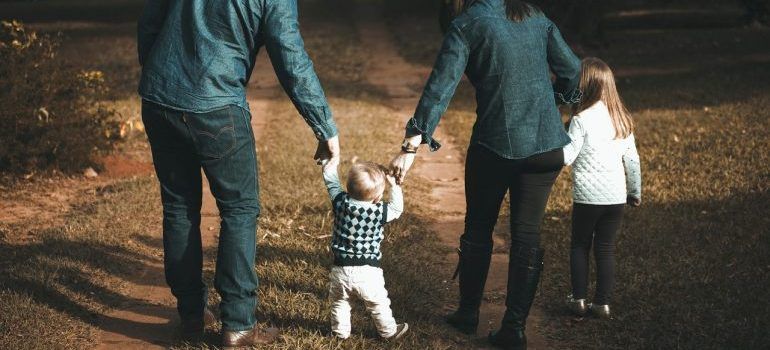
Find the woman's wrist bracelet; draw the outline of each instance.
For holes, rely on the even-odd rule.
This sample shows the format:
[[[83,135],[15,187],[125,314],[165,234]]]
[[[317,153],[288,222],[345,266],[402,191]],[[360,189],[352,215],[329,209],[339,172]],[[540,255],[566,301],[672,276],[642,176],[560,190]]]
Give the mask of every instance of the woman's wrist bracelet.
[[[411,144],[408,139],[405,139],[401,147],[402,152],[407,153],[416,154],[419,148],[419,145],[416,146]]]

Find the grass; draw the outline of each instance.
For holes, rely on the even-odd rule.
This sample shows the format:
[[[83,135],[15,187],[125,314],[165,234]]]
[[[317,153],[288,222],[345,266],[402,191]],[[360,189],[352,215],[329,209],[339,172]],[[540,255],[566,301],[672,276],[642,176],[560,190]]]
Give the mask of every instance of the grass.
[[[618,245],[618,286],[613,304],[617,319],[607,322],[569,318],[561,304],[568,291],[570,180],[566,170],[554,189],[543,234],[548,253],[546,272],[536,304],[545,310],[545,335],[560,348],[644,349],[651,348],[762,348],[770,344],[767,291],[770,287],[768,192],[770,73],[767,53],[770,31],[735,28],[684,30],[635,30],[618,28],[609,33],[610,47],[590,53],[605,58],[617,70],[620,88],[639,125],[637,137],[643,161],[645,204],[628,212]],[[407,214],[387,229],[383,266],[396,317],[409,322],[413,329],[401,343],[382,343],[361,307],[354,310],[354,337],[342,343],[329,336],[326,282],[331,259],[328,249],[329,208],[319,170],[312,162],[313,136],[286,99],[273,105],[268,126],[258,141],[264,213],[260,225],[257,269],[261,280],[259,317],[282,328],[287,338],[274,349],[441,349],[470,347],[472,343],[441,325],[442,306],[453,301],[456,292],[444,280],[451,268],[443,259],[449,253],[426,228],[432,214],[418,201],[429,193],[426,185],[411,179],[406,188]],[[31,182],[2,188],[1,201],[23,201],[30,194],[56,194],[64,185],[77,195],[65,212],[47,213],[38,219],[14,223],[0,222],[0,347],[17,349],[48,348],[77,349],[94,345],[98,336],[97,314],[129,300],[122,291],[132,272],[159,258],[160,207],[156,179],[145,177],[72,185],[73,180],[33,178]],[[364,83],[366,50],[351,24],[348,1],[302,1],[303,32],[341,129],[344,157],[340,173],[345,173],[353,156],[384,163],[402,137],[400,122],[382,122],[391,111],[379,93]],[[41,31],[65,31],[62,58],[89,69],[103,70],[113,90],[110,99],[127,118],[138,118],[138,98],[133,95],[138,72],[131,24],[64,23],[35,23]],[[428,2],[389,1],[390,19],[404,56],[411,62],[430,66],[441,40]],[[473,90],[464,82],[441,126],[460,144],[467,143],[474,116]],[[51,1],[27,3],[21,14],[45,22],[55,17],[34,16],[34,6],[49,8]],[[148,153],[141,138],[125,148],[146,158]],[[178,348],[208,348],[218,345],[214,337],[208,344],[178,344]],[[207,250],[206,278],[211,280],[213,252]],[[117,1],[116,14],[135,2]],[[91,12],[69,18],[78,21],[96,16]],[[22,4],[2,2],[0,9]]]
[[[729,348],[740,349],[763,348],[770,344],[767,291],[770,285],[766,275],[770,270],[770,223],[765,210],[770,207],[768,153],[770,142],[770,55],[770,29],[722,28],[683,30],[666,29],[640,30],[618,28],[609,33],[610,47],[589,53],[606,59],[617,72],[620,90],[638,124],[637,140],[642,159],[645,202],[641,208],[628,210],[617,247],[617,286],[613,303],[616,319],[608,322],[572,318],[564,311],[563,300],[569,292],[568,254],[571,201],[571,181],[568,168],[560,177],[552,195],[542,233],[547,251],[546,271],[536,303],[546,311],[545,335],[561,348],[641,349],[658,348],[707,349]],[[441,40],[432,12],[394,5],[391,17],[395,34],[401,37],[402,53],[413,62],[430,66]],[[460,144],[467,144],[474,117],[473,89],[464,82],[441,125]],[[425,35],[413,36],[417,30]]]
[[[0,343],[5,349],[45,348],[78,349],[93,343],[96,335],[96,316],[107,309],[130,300],[120,292],[126,280],[146,261],[159,259],[156,248],[145,243],[160,240],[153,234],[160,223],[159,218],[145,214],[149,207],[159,210],[155,203],[159,201],[154,179],[147,178],[102,185],[80,192],[74,208],[61,216],[39,222],[31,221],[12,224],[0,223],[0,230],[4,233],[0,248],[4,252],[0,266],[0,294],[4,297],[0,312]],[[39,184],[37,190],[55,190],[55,186]],[[23,200],[23,198],[4,198],[4,200]]]

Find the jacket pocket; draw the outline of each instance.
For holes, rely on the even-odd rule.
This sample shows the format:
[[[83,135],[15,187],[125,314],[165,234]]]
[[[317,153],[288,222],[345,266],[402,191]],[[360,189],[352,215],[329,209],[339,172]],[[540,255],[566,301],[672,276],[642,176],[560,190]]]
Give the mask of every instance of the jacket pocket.
[[[204,160],[209,159],[218,159],[226,157],[235,149],[236,143],[235,121],[232,110],[233,106],[229,106],[224,108],[210,112],[197,114],[186,114],[185,119],[193,138],[197,150],[199,154]]]

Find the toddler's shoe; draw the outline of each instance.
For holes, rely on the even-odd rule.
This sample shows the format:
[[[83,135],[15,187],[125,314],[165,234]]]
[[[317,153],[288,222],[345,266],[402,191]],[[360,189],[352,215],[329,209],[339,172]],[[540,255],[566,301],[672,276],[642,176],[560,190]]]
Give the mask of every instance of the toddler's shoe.
[[[604,319],[611,319],[610,305],[605,305],[589,304],[588,307],[592,314],[599,318]]]
[[[578,316],[582,317],[586,315],[588,310],[586,299],[575,299],[571,293],[567,298],[567,306],[570,311],[574,314]]]
[[[395,333],[391,336],[385,339],[392,341],[399,339],[404,336],[405,332],[406,334],[409,328],[408,323],[397,324],[397,329]]]

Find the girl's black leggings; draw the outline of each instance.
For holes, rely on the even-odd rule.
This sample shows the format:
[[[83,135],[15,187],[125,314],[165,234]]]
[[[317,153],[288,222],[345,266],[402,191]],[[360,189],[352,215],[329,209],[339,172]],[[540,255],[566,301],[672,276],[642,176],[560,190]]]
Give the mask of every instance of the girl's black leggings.
[[[510,192],[510,220],[512,246],[527,249],[540,247],[540,226],[552,187],[563,166],[563,151],[559,149],[539,154],[523,159],[505,159],[483,146],[474,144],[469,147],[466,159],[465,179],[467,204],[464,240],[479,246],[487,246],[491,252],[493,230],[497,221],[502,201],[506,193]]]
[[[615,239],[622,223],[624,204],[612,205],[597,205],[574,203],[573,207],[572,220],[571,250],[570,255],[572,292],[575,299],[586,299],[587,294],[589,267],[589,254],[593,244],[596,266],[597,280],[595,297],[593,303],[599,305],[609,305],[615,279],[615,261],[614,257]]]

